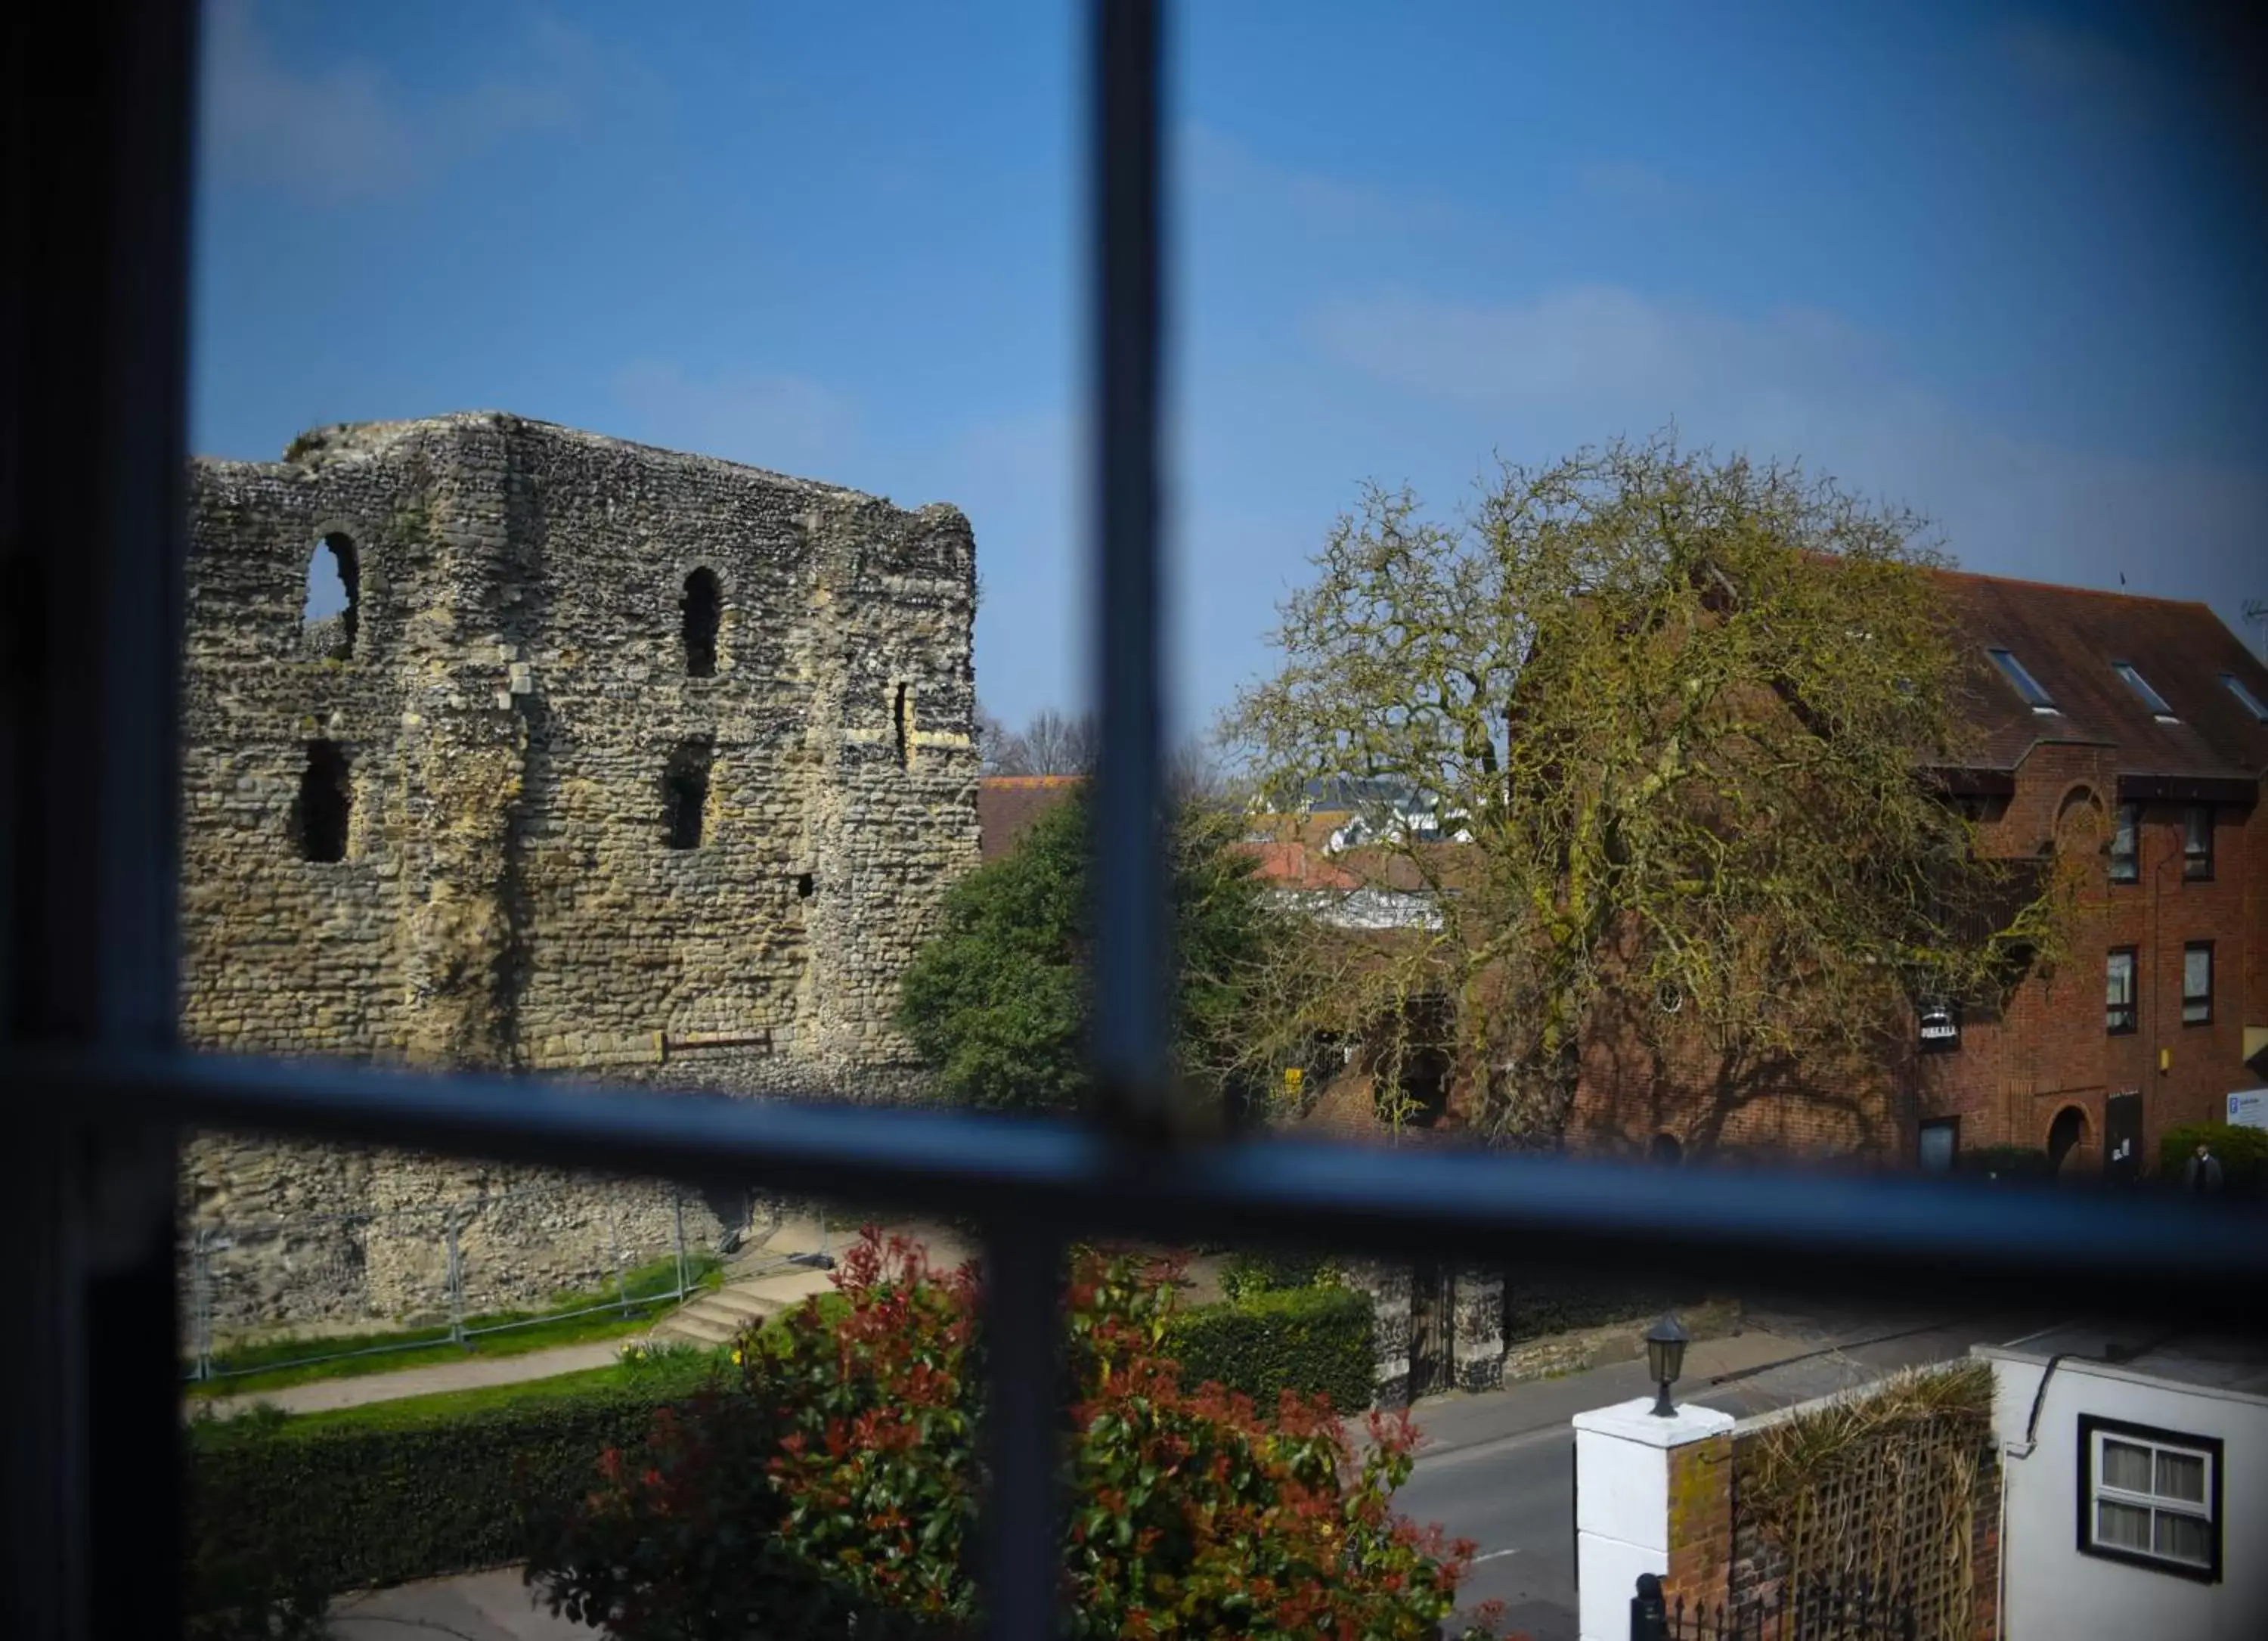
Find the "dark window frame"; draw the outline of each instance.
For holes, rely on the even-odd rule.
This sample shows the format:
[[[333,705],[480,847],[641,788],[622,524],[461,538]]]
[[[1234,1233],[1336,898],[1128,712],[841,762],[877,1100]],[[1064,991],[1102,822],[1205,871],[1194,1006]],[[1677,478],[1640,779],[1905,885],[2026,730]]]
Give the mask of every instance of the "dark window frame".
[[[2215,987],[2215,963],[2214,942],[2211,940],[2186,942],[2183,947],[2183,965],[2182,975],[2182,1018],[2184,1027],[2212,1024],[2213,1020],[2213,994]],[[2191,956],[2201,952],[2205,957],[2205,987],[2201,996],[2191,992],[2189,980],[2189,961]],[[2201,1004],[2203,1011],[2192,1016],[2191,1009]]]
[[[2080,1554],[2207,1584],[2219,1584],[2223,1578],[2225,1528],[2224,1494],[2225,1449],[2222,1438],[2196,1435],[2082,1412],[2077,1418],[2076,1547]],[[2095,1453],[2097,1437],[2124,1438],[2138,1443],[2177,1449],[2207,1457],[2210,1463],[2207,1509],[2212,1532],[2210,1560],[2201,1564],[2097,1542],[2096,1490]]]
[[[2138,802],[2126,802],[2115,806],[2112,835],[2109,856],[2108,881],[2113,884],[2139,883],[2141,874],[2144,805]],[[2121,851],[2121,840],[2131,842],[2132,849]]]
[[[1093,1054],[1104,1099],[1084,1124],[786,1102],[680,1100],[466,1075],[195,1056],[177,1049],[178,699],[186,529],[187,302],[197,9],[189,0],[112,0],[28,14],[0,62],[7,84],[10,300],[0,304],[0,539],[11,596],[0,610],[40,639],[16,647],[15,735],[0,745],[0,856],[12,864],[0,955],[0,1072],[18,1092],[18,1189],[0,1195],[26,1348],[9,1353],[12,1438],[0,1577],[25,1641],[175,1632],[180,1536],[173,1221],[177,1133],[208,1127],[903,1205],[984,1222],[989,1491],[979,1539],[993,1635],[1028,1641],[1052,1632],[1057,1552],[1053,1397],[1062,1258],[1071,1237],[1283,1237],[1395,1259],[1470,1256],[1616,1279],[1731,1281],[1765,1265],[1789,1290],[1937,1304],[1948,1292],[2137,1318],[2185,1319],[2268,1282],[2268,1251],[2255,1238],[2199,1237],[2193,1209],[2144,1198],[2083,1201],[1885,1178],[1815,1179],[1630,1167],[1539,1156],[1459,1157],[1326,1144],[1209,1143],[1182,1118],[1166,1067],[1157,529],[1161,244],[1162,8],[1155,0],[1090,0],[1094,618],[1101,734],[1098,849],[1115,863],[1098,889]],[[52,795],[91,786],[100,825]]]
[[[2106,1034],[2112,1036],[2132,1035],[2139,1030],[2140,971],[2138,946],[2126,945],[2110,948],[2106,955]],[[2120,957],[2126,959],[2128,995],[2123,1005],[2110,1002],[2108,994],[2109,976],[2115,963]],[[2123,1024],[2112,1011],[2122,1009],[2124,1016]]]
[[[2191,804],[2184,806],[2183,824],[2183,882],[2187,883],[2204,883],[2214,880],[2215,829],[2215,807],[2211,804]]]
[[[1921,1135],[1932,1130],[1948,1130],[1951,1133],[1952,1142],[1945,1172],[1950,1173],[1957,1171],[1959,1166],[1961,1120],[1955,1115],[1921,1118],[1917,1121],[1915,1141],[1916,1165],[1919,1168],[1922,1148]]]

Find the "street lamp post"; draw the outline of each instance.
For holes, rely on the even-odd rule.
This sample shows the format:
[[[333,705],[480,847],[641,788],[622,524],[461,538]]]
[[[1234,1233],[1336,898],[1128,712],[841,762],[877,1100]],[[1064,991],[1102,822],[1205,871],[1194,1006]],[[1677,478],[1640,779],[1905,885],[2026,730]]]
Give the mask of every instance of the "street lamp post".
[[[1671,1417],[1676,1413],[1670,1396],[1670,1386],[1680,1377],[1686,1346],[1690,1342],[1690,1335],[1672,1312],[1666,1312],[1646,1334],[1646,1347],[1649,1372],[1660,1389],[1652,1413],[1654,1416]]]

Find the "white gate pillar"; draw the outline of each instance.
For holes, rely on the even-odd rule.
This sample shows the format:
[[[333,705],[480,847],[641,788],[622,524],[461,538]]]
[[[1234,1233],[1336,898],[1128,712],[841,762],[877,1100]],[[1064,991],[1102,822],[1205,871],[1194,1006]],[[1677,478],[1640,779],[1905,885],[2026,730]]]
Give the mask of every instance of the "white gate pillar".
[[[1638,1575],[1649,1572],[1667,1578],[1672,1571],[1672,1552],[1699,1533],[1714,1538],[1730,1505],[1728,1469],[1732,1416],[1699,1406],[1680,1406],[1670,1417],[1656,1416],[1649,1396],[1575,1416],[1577,1576],[1581,1641],[1628,1641],[1631,1603]],[[1695,1467],[1710,1460],[1711,1474],[1704,1475]]]

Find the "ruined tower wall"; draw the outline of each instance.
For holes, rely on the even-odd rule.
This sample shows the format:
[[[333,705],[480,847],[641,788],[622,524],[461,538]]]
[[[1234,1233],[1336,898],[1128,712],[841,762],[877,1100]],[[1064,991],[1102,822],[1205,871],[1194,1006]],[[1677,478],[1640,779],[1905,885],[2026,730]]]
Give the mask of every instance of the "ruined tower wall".
[[[184,730],[184,1039],[213,1050],[626,1078],[667,1087],[866,1097],[902,1091],[916,1076],[890,1019],[901,970],[934,924],[943,888],[976,859],[971,650],[975,549],[965,519],[947,506],[909,513],[855,492],[497,415],[341,427],[302,438],[284,462],[195,464]],[[192,1149],[189,1204],[206,1221],[403,1209],[521,1177],[429,1161],[206,1138]],[[503,1298],[526,1298],[605,1275],[597,1224],[668,1212],[666,1192],[593,1185],[583,1209],[490,1218]],[[342,859],[304,859],[300,785],[316,740],[343,754],[351,802]],[[360,582],[350,622],[300,626],[308,559],[326,536],[350,541]],[[696,569],[714,574],[722,600],[713,676],[688,676],[681,600]],[[707,772],[697,846],[672,847],[668,774],[682,762]],[[328,1308],[382,1312],[404,1285],[358,1256]]]

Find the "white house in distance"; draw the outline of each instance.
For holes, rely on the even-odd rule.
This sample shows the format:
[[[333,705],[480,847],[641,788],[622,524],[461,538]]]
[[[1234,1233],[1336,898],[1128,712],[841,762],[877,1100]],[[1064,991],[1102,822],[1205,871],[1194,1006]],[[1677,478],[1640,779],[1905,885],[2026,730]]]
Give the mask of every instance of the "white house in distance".
[[[1994,1369],[1994,1429],[2003,1458],[2001,1628],[2006,1641],[2055,1641],[2079,1636],[2162,1637],[2167,1641],[2257,1641],[2268,1637],[2268,1352],[2257,1343],[2069,1325],[2009,1345],[1973,1347]],[[2262,1303],[2257,1296],[2231,1296],[2241,1305]]]

